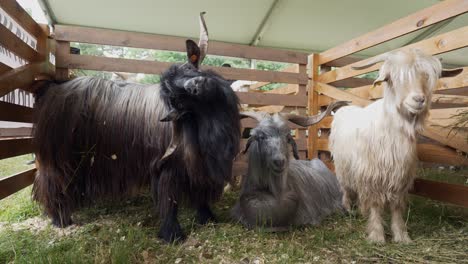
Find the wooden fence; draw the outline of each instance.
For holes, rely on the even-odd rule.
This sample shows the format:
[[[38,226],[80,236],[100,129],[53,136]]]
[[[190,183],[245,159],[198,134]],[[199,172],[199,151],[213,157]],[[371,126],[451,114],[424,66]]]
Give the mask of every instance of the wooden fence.
[[[228,79],[258,81],[248,92],[236,92],[241,102],[265,111],[274,112],[295,110],[301,113],[314,114],[334,100],[347,100],[359,105],[365,105],[382,96],[381,91],[370,90],[371,80],[354,77],[378,69],[378,66],[360,71],[350,69],[358,61],[349,55],[408,33],[464,13],[468,11],[468,1],[448,0],[416,13],[322,53],[312,55],[304,53],[219,42],[210,42],[209,55],[215,55],[289,63],[293,65],[282,71],[270,71],[203,66],[217,72]],[[36,38],[38,44],[36,50],[30,47],[8,29],[0,25],[0,45],[24,59],[28,64],[14,69],[0,62],[0,97],[17,88],[32,91],[34,81],[49,76],[59,80],[67,80],[71,69],[159,74],[169,67],[170,63],[154,61],[116,58],[74,54],[70,54],[70,43],[73,42],[160,50],[185,51],[185,38],[113,30],[61,25],[55,25],[54,38],[50,38],[48,28],[35,23],[27,13],[13,0],[0,1],[0,7],[4,10],[30,34]],[[458,154],[456,150],[468,152],[467,143],[462,141],[462,135],[458,134],[447,138],[446,129],[433,126],[436,121],[431,119],[424,135],[437,141],[442,144],[423,143],[418,146],[420,159],[427,162],[461,165],[468,165],[467,160]],[[329,159],[327,133],[333,117],[329,117],[307,130],[292,124],[301,158],[321,157],[332,169],[333,165]],[[468,187],[418,180],[416,184],[415,193],[444,201],[467,206]],[[402,48],[418,47],[431,54],[437,54],[464,47],[468,44],[468,26],[460,29],[407,46]],[[31,152],[31,137],[12,137],[0,138],[0,159],[11,157]],[[31,183],[34,177],[35,168],[4,179],[0,181],[0,199],[18,191]],[[32,109],[0,101],[0,121],[32,122]],[[462,76],[442,79],[439,91],[448,90],[455,94],[466,86],[467,69]],[[466,96],[459,96],[455,98],[435,96],[435,100],[441,100],[440,105],[459,106],[464,109],[468,105]],[[259,92],[254,90],[269,83],[285,83],[285,86],[270,92]],[[235,174],[245,173],[246,165],[245,159],[240,159],[234,166]],[[254,127],[257,122],[251,118],[241,121],[244,128]],[[447,116],[446,109],[431,109],[433,115]],[[347,87],[353,89],[345,91],[336,87]],[[49,63],[55,56],[55,66]],[[246,139],[241,142],[245,145]]]

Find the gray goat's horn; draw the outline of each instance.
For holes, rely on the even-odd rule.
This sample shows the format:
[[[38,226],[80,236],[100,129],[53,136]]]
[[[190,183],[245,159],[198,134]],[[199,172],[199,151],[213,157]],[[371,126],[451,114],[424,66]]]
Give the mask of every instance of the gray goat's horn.
[[[201,12],[199,17],[200,27],[200,34],[199,43],[198,45],[200,49],[200,54],[199,65],[202,63],[207,53],[208,49],[208,41],[209,37],[208,36],[208,32],[206,24],[203,15],[207,12]]]
[[[164,154],[158,162],[157,164],[157,168],[160,169],[161,167],[172,154],[174,153],[178,146],[180,141],[180,136],[177,129],[176,128],[176,124],[174,123],[172,123],[172,137],[169,145]]]
[[[285,114],[281,113],[280,115],[285,119],[300,126],[305,127],[313,125],[321,121],[322,119],[331,114],[331,112],[335,109],[349,104],[351,102],[345,101],[338,101],[329,105],[325,111],[317,115],[311,116],[304,116],[293,114]]]
[[[255,119],[260,122],[262,119],[270,115],[266,114],[268,113],[262,112],[242,112],[241,111],[240,116],[241,119],[250,117],[251,118]]]
[[[352,66],[351,68],[354,70],[363,70],[363,69],[371,67],[380,62],[384,61],[388,58],[389,54],[387,53],[383,54],[382,54],[371,59],[365,64],[360,66]]]

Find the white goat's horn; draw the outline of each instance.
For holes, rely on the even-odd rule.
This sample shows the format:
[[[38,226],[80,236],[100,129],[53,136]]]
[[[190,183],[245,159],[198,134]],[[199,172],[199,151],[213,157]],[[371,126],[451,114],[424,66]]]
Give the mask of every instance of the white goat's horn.
[[[354,70],[363,70],[363,69],[371,67],[380,62],[385,61],[388,57],[389,56],[386,52],[385,54],[382,54],[371,59],[365,64],[360,66],[352,66],[351,68]]]
[[[208,36],[208,32],[206,24],[203,15],[207,12],[201,12],[199,17],[200,27],[200,32],[199,43],[198,45],[200,49],[200,56],[199,63],[200,65],[203,61],[207,53],[208,49],[208,41],[209,37]]]
[[[335,109],[349,104],[349,102],[347,101],[338,101],[329,105],[325,111],[317,115],[311,116],[304,116],[293,114],[285,114],[281,113],[280,115],[285,119],[300,126],[305,127],[313,125],[321,121],[322,119],[331,114],[331,112]]]

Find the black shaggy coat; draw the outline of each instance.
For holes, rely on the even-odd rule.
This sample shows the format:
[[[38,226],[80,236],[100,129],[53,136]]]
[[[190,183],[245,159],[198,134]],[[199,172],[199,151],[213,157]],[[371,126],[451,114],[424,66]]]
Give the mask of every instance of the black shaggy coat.
[[[71,215],[74,210],[98,200],[124,197],[139,187],[150,184],[162,221],[159,236],[168,241],[185,238],[177,219],[177,208],[180,201],[186,200],[197,209],[199,223],[205,223],[214,217],[208,205],[220,198],[225,180],[230,181],[233,159],[239,150],[240,130],[238,99],[226,80],[212,72],[199,70],[197,64],[189,63],[171,66],[162,76],[160,85],[145,85],[115,82],[91,77],[82,77],[60,84],[51,85],[41,90],[35,106],[34,146],[38,164],[38,170],[33,189],[33,198],[41,204],[56,226],[71,225]],[[173,152],[167,153],[170,146],[175,146]]]

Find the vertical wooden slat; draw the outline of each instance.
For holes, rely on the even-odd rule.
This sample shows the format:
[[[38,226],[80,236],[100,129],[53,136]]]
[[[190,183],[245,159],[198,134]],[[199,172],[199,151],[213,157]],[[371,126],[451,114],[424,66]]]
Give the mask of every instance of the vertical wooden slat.
[[[317,114],[319,109],[318,102],[318,94],[315,90],[315,81],[317,80],[319,67],[318,62],[318,54],[313,54],[309,56],[309,67],[310,71],[308,72],[310,80],[308,86],[308,115],[313,115]],[[317,125],[313,125],[308,128],[308,142],[307,140],[308,146],[307,145],[308,153],[308,159],[317,158],[318,154],[316,147],[317,145],[317,135],[318,129]]]
[[[70,42],[62,41],[57,41],[56,44],[56,65],[61,65],[65,58],[70,52]],[[55,76],[56,80],[60,81],[64,81],[69,80],[70,76],[70,70],[67,68],[60,67],[60,68],[57,67],[55,72]]]

